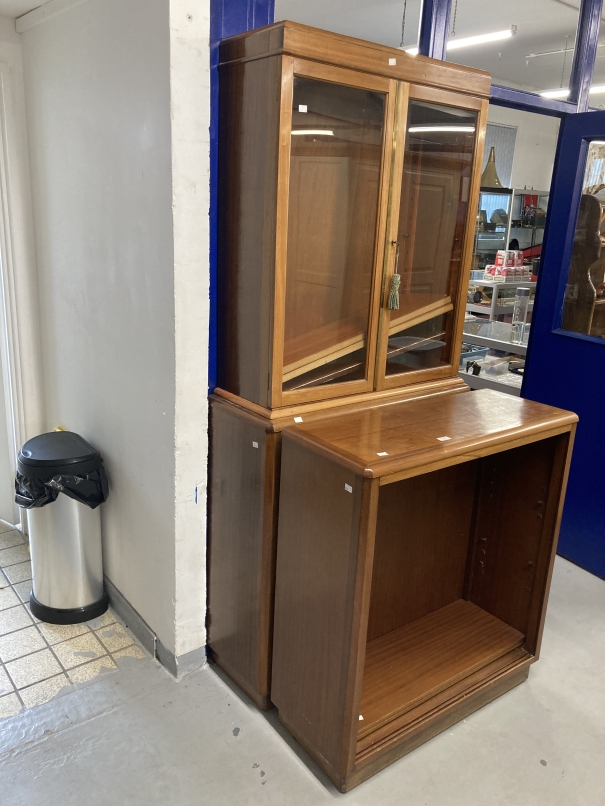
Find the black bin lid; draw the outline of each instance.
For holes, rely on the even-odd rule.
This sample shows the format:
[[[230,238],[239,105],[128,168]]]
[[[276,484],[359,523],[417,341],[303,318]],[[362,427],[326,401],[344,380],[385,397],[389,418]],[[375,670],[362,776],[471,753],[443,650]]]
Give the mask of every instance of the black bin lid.
[[[27,441],[22,447],[18,457],[18,470],[23,476],[39,479],[49,479],[59,474],[84,475],[97,469],[102,465],[102,459],[99,452],[77,433],[66,431],[57,431],[39,435]]]

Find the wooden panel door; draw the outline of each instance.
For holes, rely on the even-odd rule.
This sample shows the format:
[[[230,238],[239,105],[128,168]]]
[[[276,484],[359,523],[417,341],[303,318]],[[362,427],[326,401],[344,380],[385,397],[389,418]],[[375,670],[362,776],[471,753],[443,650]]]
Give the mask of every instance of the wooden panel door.
[[[373,386],[379,304],[395,110],[396,82],[385,78],[284,57],[281,105],[274,331],[274,358],[271,382],[271,407],[324,399],[371,390]]]
[[[393,174],[385,263],[385,277],[376,380],[377,389],[456,375],[461,336],[462,298],[470,269],[473,216],[477,205],[487,106],[483,101],[440,91],[411,87],[408,107],[400,103],[397,119],[397,139],[401,154]],[[399,275],[399,299],[392,310],[387,307],[393,274]]]

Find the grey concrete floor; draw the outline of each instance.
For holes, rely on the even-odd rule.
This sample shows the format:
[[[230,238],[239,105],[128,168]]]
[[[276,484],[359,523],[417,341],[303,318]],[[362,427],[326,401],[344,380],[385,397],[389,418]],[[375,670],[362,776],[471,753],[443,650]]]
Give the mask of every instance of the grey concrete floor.
[[[122,659],[120,671],[101,676],[94,684],[73,688],[48,703],[0,722],[0,806],[106,806],[193,806],[199,804],[315,806],[341,800],[352,806],[585,806],[605,805],[605,583],[558,557],[540,661],[533,667],[528,681],[423,746],[346,795],[341,795],[279,725],[274,711],[265,716],[208,666],[176,682],[154,661]]]

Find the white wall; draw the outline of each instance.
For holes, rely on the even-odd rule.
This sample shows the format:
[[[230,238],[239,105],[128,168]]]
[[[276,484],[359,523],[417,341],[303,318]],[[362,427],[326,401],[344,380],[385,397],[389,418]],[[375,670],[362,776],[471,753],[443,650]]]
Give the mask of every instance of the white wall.
[[[32,220],[31,192],[23,81],[21,36],[15,30],[15,20],[0,15],[0,326],[0,332],[8,336],[2,339],[0,350],[3,374],[0,422],[0,466],[2,470],[2,503],[0,516],[12,523],[19,523],[20,511],[14,502],[14,474],[16,467],[16,454],[22,442],[40,432],[43,425],[43,403],[40,352],[39,314],[37,300],[37,281]]]
[[[547,192],[550,188],[558,135],[559,119],[553,117],[509,109],[490,104],[489,108],[488,121],[517,127],[517,131],[512,176],[512,188],[532,188]]]
[[[45,5],[46,19],[23,32],[26,98],[31,154],[48,428],[58,424],[81,433],[103,452],[111,484],[110,499],[102,509],[105,573],[173,653],[187,652],[204,644],[204,505],[194,506],[192,481],[205,486],[208,244],[207,139],[208,75],[208,21],[199,15],[199,3],[163,0],[78,0],[63,13],[52,16],[53,2]],[[179,95],[181,81],[201,84],[191,99]],[[180,216],[199,222],[191,246]],[[193,100],[199,105],[186,114],[179,104]],[[184,63],[191,69],[187,77],[178,74]],[[171,137],[178,147],[171,157]],[[187,175],[187,150],[192,158]]]

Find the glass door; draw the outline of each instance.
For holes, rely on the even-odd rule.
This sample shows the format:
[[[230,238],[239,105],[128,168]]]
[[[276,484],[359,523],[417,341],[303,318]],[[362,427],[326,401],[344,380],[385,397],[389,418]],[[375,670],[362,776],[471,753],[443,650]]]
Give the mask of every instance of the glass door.
[[[601,488],[605,474],[605,432],[604,428],[605,396],[605,111],[569,115],[563,119],[553,176],[536,296],[521,396],[575,412],[579,417],[559,540],[559,553],[600,577],[605,578],[605,499]]]
[[[278,238],[272,405],[277,406],[370,390],[373,382],[377,318],[374,309],[379,289],[385,224],[396,84],[389,79],[298,60],[289,60],[291,73],[287,76],[287,62],[284,70],[278,214]]]
[[[385,281],[377,372],[377,389],[387,388],[456,374],[461,335],[462,295],[467,284],[472,256],[475,219],[487,102],[474,99],[461,102],[461,96],[446,92],[411,87],[408,108],[400,107],[398,119],[399,162],[395,168],[386,248]]]

